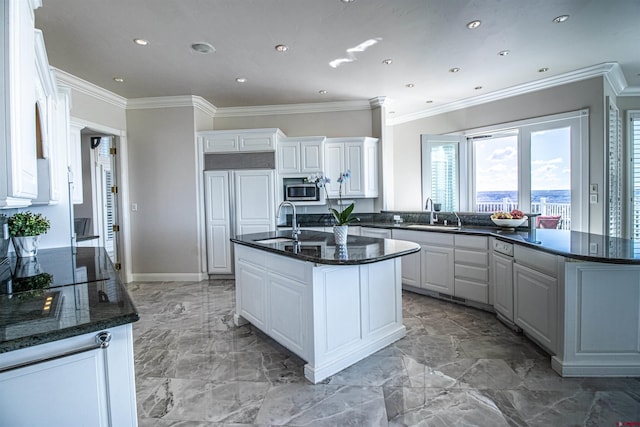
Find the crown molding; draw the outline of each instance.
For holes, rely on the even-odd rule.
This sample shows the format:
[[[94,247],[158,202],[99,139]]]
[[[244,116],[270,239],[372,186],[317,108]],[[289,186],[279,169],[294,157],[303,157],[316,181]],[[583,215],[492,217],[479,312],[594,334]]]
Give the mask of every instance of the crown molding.
[[[387,122],[388,125],[396,125],[428,117],[475,106],[511,97],[529,93],[591,78],[605,76],[617,94],[623,91],[622,84],[626,85],[626,81],[618,63],[602,63],[566,73],[560,75],[542,79],[479,96],[473,97],[431,108],[392,119]]]
[[[380,96],[369,99],[369,103],[371,108],[379,108],[384,106],[388,106],[390,102],[388,97],[383,96]]]
[[[622,97],[631,96],[640,96],[640,87],[627,87],[617,96],[624,96]]]
[[[95,98],[120,108],[126,109],[127,99],[87,81],[73,75],[57,68],[51,67],[55,74],[57,82],[66,86],[74,90]]]
[[[126,108],[129,110],[144,109],[171,108],[182,107],[190,107],[197,108],[213,117],[216,114],[217,108],[202,97],[190,95],[185,95],[183,96],[149,97],[145,98],[138,98],[128,99]]]
[[[215,117],[220,118],[248,116],[261,116],[287,114],[298,114],[313,113],[336,112],[366,110],[370,110],[371,108],[369,101],[345,101],[341,102],[326,102],[316,103],[292,104],[239,107],[218,107]]]

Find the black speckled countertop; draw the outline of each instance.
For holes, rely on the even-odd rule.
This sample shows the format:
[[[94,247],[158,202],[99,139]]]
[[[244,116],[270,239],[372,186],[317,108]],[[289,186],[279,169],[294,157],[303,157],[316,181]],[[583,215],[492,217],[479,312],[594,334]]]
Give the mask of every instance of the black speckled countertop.
[[[317,231],[303,230],[298,237],[298,244],[286,238],[291,238],[291,231],[279,231],[241,235],[231,239],[233,243],[256,248],[305,261],[321,264],[340,265],[352,265],[372,263],[405,255],[419,251],[420,247],[418,244],[401,240],[372,238],[360,236],[348,236],[346,245],[335,245],[334,234]],[[273,239],[284,239],[284,241],[267,241]]]
[[[119,279],[104,248],[81,247],[74,254],[71,247],[39,250],[37,257],[27,258],[11,257],[0,266],[0,353],[54,341],[129,323],[139,320],[139,315],[126,289]]]

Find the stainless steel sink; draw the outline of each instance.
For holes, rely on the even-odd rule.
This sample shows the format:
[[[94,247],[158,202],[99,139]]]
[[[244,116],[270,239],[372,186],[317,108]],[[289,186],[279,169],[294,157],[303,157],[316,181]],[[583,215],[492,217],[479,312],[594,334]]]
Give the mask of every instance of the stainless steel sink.
[[[415,229],[429,230],[450,231],[456,231],[460,230],[460,227],[454,226],[435,225],[423,224],[412,224],[405,227]]]
[[[268,244],[275,243],[279,243],[292,242],[293,240],[292,238],[282,237],[273,237],[275,238],[270,238],[258,240],[253,241],[255,242]]]

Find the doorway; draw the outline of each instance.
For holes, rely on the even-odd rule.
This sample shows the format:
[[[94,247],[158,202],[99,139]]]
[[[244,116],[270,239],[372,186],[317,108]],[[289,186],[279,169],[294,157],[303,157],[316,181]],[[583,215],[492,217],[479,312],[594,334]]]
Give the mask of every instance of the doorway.
[[[77,242],[78,246],[89,246],[104,247],[116,268],[120,266],[117,217],[118,219],[117,175],[117,163],[116,158],[118,137],[113,135],[100,135],[89,129],[83,129],[81,141],[82,165],[82,200],[74,200],[74,222]]]

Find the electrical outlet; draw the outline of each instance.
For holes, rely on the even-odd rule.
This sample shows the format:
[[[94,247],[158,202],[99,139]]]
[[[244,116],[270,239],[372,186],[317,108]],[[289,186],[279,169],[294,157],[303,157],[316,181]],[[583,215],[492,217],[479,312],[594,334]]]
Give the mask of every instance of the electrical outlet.
[[[590,184],[590,193],[597,193],[598,191],[598,185],[596,184]]]
[[[131,205],[131,209],[134,213],[135,212],[138,210],[138,206],[137,203],[132,203]]]
[[[598,244],[596,243],[590,243],[589,246],[589,253],[593,254],[597,254],[598,250]]]
[[[597,204],[598,202],[598,195],[596,194],[590,194],[590,199],[589,197],[590,203],[591,204]]]

